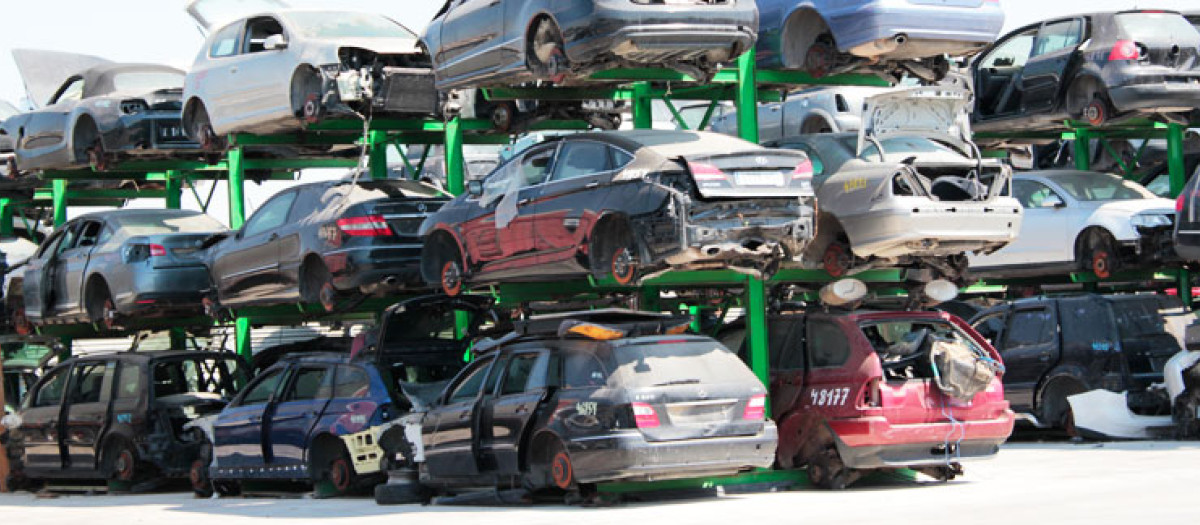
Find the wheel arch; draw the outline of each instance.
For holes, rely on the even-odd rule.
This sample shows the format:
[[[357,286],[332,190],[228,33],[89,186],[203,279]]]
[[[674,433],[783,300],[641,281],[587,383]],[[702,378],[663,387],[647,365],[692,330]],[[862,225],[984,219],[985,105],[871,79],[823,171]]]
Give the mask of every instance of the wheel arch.
[[[1090,386],[1085,379],[1084,370],[1077,366],[1071,365],[1065,365],[1056,368],[1044,376],[1037,386],[1033,400],[1032,411],[1041,419],[1047,415],[1042,412],[1046,406],[1046,396],[1052,387],[1074,384],[1080,386],[1083,391],[1088,391]],[[1043,424],[1055,425],[1059,422],[1042,421]]]
[[[336,458],[341,452],[346,450],[345,445],[340,438],[327,431],[319,431],[309,435],[308,447],[305,453],[305,458],[310,478],[316,480],[319,466]]]
[[[101,147],[107,149],[104,138],[104,134],[101,130],[98,122],[95,117],[85,110],[78,110],[72,117],[70,126],[68,128],[70,134],[63,143],[64,147],[71,151],[72,160],[79,162],[88,160],[85,153],[82,159],[78,157],[75,142],[82,126],[89,123],[95,130],[97,138],[100,141]]]
[[[94,271],[89,273],[82,283],[81,292],[80,296],[83,310],[90,314],[91,301],[94,299],[93,294],[98,293],[102,285],[111,297],[112,289],[106,277],[100,271]],[[116,301],[113,297],[114,305],[116,307]]]
[[[469,273],[470,267],[470,257],[458,235],[451,229],[439,223],[425,235],[422,245],[420,268],[422,278],[429,283],[441,282],[441,268],[434,268],[437,262],[433,259],[434,255],[431,250],[451,246],[458,251],[458,255],[464,271]]]
[[[629,231],[632,236],[639,260],[643,264],[647,263],[650,257],[648,247],[636,233],[632,218],[624,212],[608,210],[602,213],[593,224],[585,239],[588,246],[588,254],[589,268],[594,268],[596,263],[594,259],[602,246],[598,242],[602,236],[611,234],[615,229],[623,227]]]
[[[545,9],[539,9],[525,13],[526,26],[522,34],[521,57],[523,63],[528,63],[528,57],[527,52],[529,43],[538,24],[542,20],[549,20],[558,31],[559,35],[563,40],[563,51],[566,55],[568,59],[572,59],[569,53],[569,49],[562,27],[557,18],[549,11]]]

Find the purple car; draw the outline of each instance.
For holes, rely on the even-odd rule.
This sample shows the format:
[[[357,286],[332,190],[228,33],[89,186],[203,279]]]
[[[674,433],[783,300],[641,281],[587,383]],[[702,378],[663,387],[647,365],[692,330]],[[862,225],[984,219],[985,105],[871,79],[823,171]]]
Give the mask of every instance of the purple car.
[[[906,73],[928,81],[940,80],[949,69],[943,55],[960,56],[972,54],[994,41],[1003,25],[1004,15],[998,0],[882,0],[860,1],[830,0],[757,0],[760,16],[760,32],[756,50],[759,67],[803,70],[818,77],[832,74],[854,72],[874,72],[894,81]]]

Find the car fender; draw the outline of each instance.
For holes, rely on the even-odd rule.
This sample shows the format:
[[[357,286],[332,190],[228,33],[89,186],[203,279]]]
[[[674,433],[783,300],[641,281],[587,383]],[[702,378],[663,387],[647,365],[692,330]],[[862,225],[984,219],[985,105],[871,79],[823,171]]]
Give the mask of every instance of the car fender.
[[[109,427],[97,442],[97,447],[94,454],[95,462],[94,468],[100,469],[105,458],[103,456],[105,448],[115,439],[124,439],[131,443],[138,455],[145,459],[145,447],[141,444],[151,436],[140,436],[129,424],[123,423],[117,423],[114,416]]]
[[[111,130],[117,120],[115,116],[108,118],[84,107],[76,107],[68,117],[66,129],[64,131],[63,136],[64,140],[60,145],[64,149],[70,152],[69,155],[74,161],[72,147],[74,143],[76,129],[79,124],[80,120],[86,116],[94,122],[97,128],[102,147],[107,151],[111,149],[109,142],[105,136],[107,130]],[[119,105],[119,102],[108,99],[104,99],[115,105]]]
[[[812,99],[797,99],[783,103],[783,127],[781,136],[789,136],[793,131],[799,135],[805,122],[814,117],[819,117],[829,124],[835,134],[842,131],[835,115],[829,112],[826,108],[814,105]],[[802,100],[810,100],[807,106],[802,104]]]
[[[522,2],[524,9],[515,20],[524,20],[525,27],[520,36],[520,56],[523,63],[527,60],[525,43],[534,29],[533,23],[536,18],[543,16],[547,16],[558,29],[564,45],[564,51],[569,61],[574,61],[578,59],[578,55],[571,55],[572,46],[568,44],[567,34],[571,31],[564,28],[555,14],[543,8],[529,6],[533,2]],[[506,12],[505,15],[509,20],[515,19]],[[512,1],[507,4],[512,6]]]
[[[422,250],[429,240],[434,234],[440,232],[448,234],[453,240],[463,258],[464,268],[469,268],[470,256],[464,245],[458,230],[454,225],[448,224],[443,222],[439,222],[432,227],[428,232],[419,236],[423,239]]]
[[[814,427],[824,423],[824,418],[818,414],[800,409],[791,411],[777,420],[778,436],[778,443],[776,451],[776,459],[783,468],[793,468],[799,466],[796,458],[808,457],[801,453],[806,449],[806,442]]]
[[[1044,403],[1043,397],[1045,393],[1046,387],[1056,380],[1073,380],[1083,385],[1086,391],[1098,388],[1097,381],[1093,381],[1089,380],[1088,373],[1084,367],[1074,363],[1064,363],[1058,365],[1040,379],[1036,387],[1035,391],[1033,407],[1034,412],[1040,411]]]
[[[1088,228],[1093,227],[1098,227],[1103,229],[1110,233],[1118,241],[1136,241],[1141,237],[1130,222],[1131,215],[1127,212],[1111,210],[1107,210],[1100,208],[1095,211],[1088,219],[1086,225],[1077,232],[1076,237]]]

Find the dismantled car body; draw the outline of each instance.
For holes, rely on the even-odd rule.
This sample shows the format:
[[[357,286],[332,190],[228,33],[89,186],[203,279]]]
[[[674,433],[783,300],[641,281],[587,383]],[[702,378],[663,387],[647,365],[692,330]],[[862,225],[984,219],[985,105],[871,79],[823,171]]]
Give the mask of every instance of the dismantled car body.
[[[1156,196],[1141,186],[1112,174],[1066,170],[1051,170],[1016,173],[1013,177],[1012,194],[1024,209],[1024,218],[1015,242],[991,254],[969,254],[971,273],[981,275],[1040,275],[1090,270],[1102,278],[1107,278],[1124,268],[1159,266],[1177,260],[1172,235],[1176,215],[1173,201]]]
[[[813,237],[811,165],[802,153],[773,150],[720,134],[679,131],[629,131],[579,134],[553,139],[516,155],[482,181],[471,181],[467,191],[433,214],[420,229],[424,244],[421,272],[427,282],[454,295],[467,283],[532,280],[589,275],[611,278],[626,286],[649,274],[673,268],[732,268],[769,274],[783,260],[799,253]]]
[[[700,80],[709,78],[724,62],[731,61],[753,46],[758,26],[758,13],[754,2],[693,0],[663,2],[636,0],[448,0],[426,29],[421,41],[432,57],[438,90],[488,86],[505,87],[532,81],[548,81],[563,85],[586,81],[593,73],[609,69],[635,67],[673,68]]]
[[[543,316],[516,322],[516,331],[498,340],[475,346],[482,355],[461,372],[430,408],[423,421],[424,458],[420,483],[442,489],[493,487],[580,491],[595,483],[620,480],[654,480],[727,475],[772,464],[776,442],[775,425],[764,417],[766,390],[738,356],[710,338],[682,334],[690,318],[613,309]]]
[[[295,131],[328,118],[369,118],[384,115],[429,116],[437,110],[438,99],[428,58],[418,47],[416,35],[398,23],[381,15],[355,12],[281,9],[249,16],[210,29],[208,39],[189,72],[184,89],[183,122],[187,135],[207,149],[221,149],[227,134],[237,132],[265,134]],[[196,0],[188,8],[203,26],[209,20],[194,13],[203,10],[208,0]]]
[[[365,178],[358,181],[347,179],[297,185],[278,193],[263,203],[239,230],[209,237],[204,261],[211,273],[214,293],[209,294],[211,314],[248,305],[306,303],[323,305],[329,312],[335,309],[343,295],[372,294],[424,286],[419,274],[421,243],[417,233],[424,220],[446,202],[445,194],[430,185],[414,181],[392,180],[375,181]]]
[[[92,323],[109,330],[136,325],[144,319],[197,316],[202,313],[200,301],[210,282],[198,244],[215,233],[225,231],[226,227],[210,217],[195,211],[176,210],[124,209],[84,215],[65,224],[48,237],[25,266],[21,284],[24,309],[21,313],[32,324]]]
[[[465,330],[472,336],[484,322],[495,320],[490,315],[491,299],[483,297],[447,298],[443,296],[429,296],[399,303],[385,310],[378,328],[360,336],[350,353],[306,353],[285,357],[263,372],[220,414],[192,424],[204,437],[206,443],[192,473],[194,491],[201,496],[236,494],[242,481],[267,479],[327,483],[332,494],[341,495],[360,487],[382,481],[387,470],[414,467],[414,449],[399,419],[410,412],[424,409],[463,365],[470,338],[456,339],[456,315],[466,314]]]
[[[764,144],[796,136],[823,133],[855,133],[861,128],[863,107],[867,98],[895,88],[848,86],[824,86],[804,89],[788,93],[784,102],[760,104],[758,108],[759,138]],[[733,136],[738,135],[737,112],[731,111],[713,118],[710,130]]]
[[[148,482],[160,478],[185,478],[203,443],[183,427],[194,419],[218,412],[248,380],[243,364],[234,355],[209,352],[135,352],[73,358],[46,372],[32,390],[15,417],[18,421],[8,453],[17,465],[14,469],[28,479],[64,478],[77,479],[102,479],[125,482]]]
[[[1007,370],[1004,376],[1005,394],[1015,410],[1034,425],[1067,429],[1075,427],[1068,397],[1099,389],[1122,394],[1121,399],[1133,413],[1141,415],[1170,415],[1170,400],[1162,387],[1164,364],[1181,350],[1178,340],[1165,330],[1160,311],[1164,306],[1159,297],[1152,295],[1106,296],[1084,294],[1076,296],[1023,299],[988,309],[973,318],[970,323],[999,350]]]
[[[10,117],[0,124],[0,141],[10,141],[16,169],[22,172],[34,170],[92,168],[103,171],[119,160],[131,158],[146,159],[188,157],[196,157],[197,144],[188,139],[180,123],[184,71],[163,65],[111,63],[100,58],[48,51],[14,50],[13,55],[36,109]],[[10,177],[16,175],[10,162]]]
[[[778,464],[786,469],[806,465],[812,482],[824,488],[842,489],[872,469],[910,468],[944,480],[962,474],[961,461],[991,458],[1011,433],[1014,422],[1000,379],[1004,369],[994,348],[961,319],[943,312],[818,312],[773,314],[767,319],[771,376],[771,411],[779,427]],[[732,324],[719,339],[746,352],[746,328]]]
[[[757,47],[757,63],[763,68],[804,70],[817,77],[856,71],[871,71],[893,80],[910,75],[929,81],[940,80],[950,67],[943,55],[954,57],[969,55],[993,42],[1003,26],[1004,14],[997,0],[757,0],[762,22]]]
[[[804,253],[801,265],[823,269],[837,277],[878,266],[930,268],[942,276],[962,282],[967,268],[965,253],[991,253],[1014,241],[1022,223],[1022,208],[1010,192],[1011,169],[996,159],[983,159],[968,135],[965,110],[971,94],[956,88],[927,87],[885,93],[868,98],[860,133],[818,134],[784,138],[770,145],[803,151],[812,162],[820,212],[816,238]]]
[[[1078,15],[1030,25],[1010,33],[982,53],[971,66],[977,98],[972,126],[979,132],[1005,132],[1063,128],[1066,120],[1080,121],[1095,127],[1133,116],[1146,116],[1181,121],[1196,108],[1200,93],[1200,33],[1178,13],[1156,10]]]

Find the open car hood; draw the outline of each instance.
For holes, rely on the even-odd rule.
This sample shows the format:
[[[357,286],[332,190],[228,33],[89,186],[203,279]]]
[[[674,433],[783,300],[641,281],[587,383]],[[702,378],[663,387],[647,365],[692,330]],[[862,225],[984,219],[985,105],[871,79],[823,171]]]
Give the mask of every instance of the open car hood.
[[[872,139],[881,141],[889,137],[913,136],[945,141],[962,146],[965,151],[972,149],[965,145],[970,142],[969,118],[966,110],[972,99],[970,91],[957,87],[930,86],[883,93],[866,99],[858,140],[856,155],[861,155]]]
[[[205,30],[210,30],[231,21],[258,13],[268,12],[290,8],[290,5],[280,0],[192,0],[186,8],[187,13]]]
[[[44,50],[14,49],[12,55],[22,77],[30,103],[37,109],[46,105],[50,99],[68,78],[89,68],[113,62],[106,59],[88,55]]]

